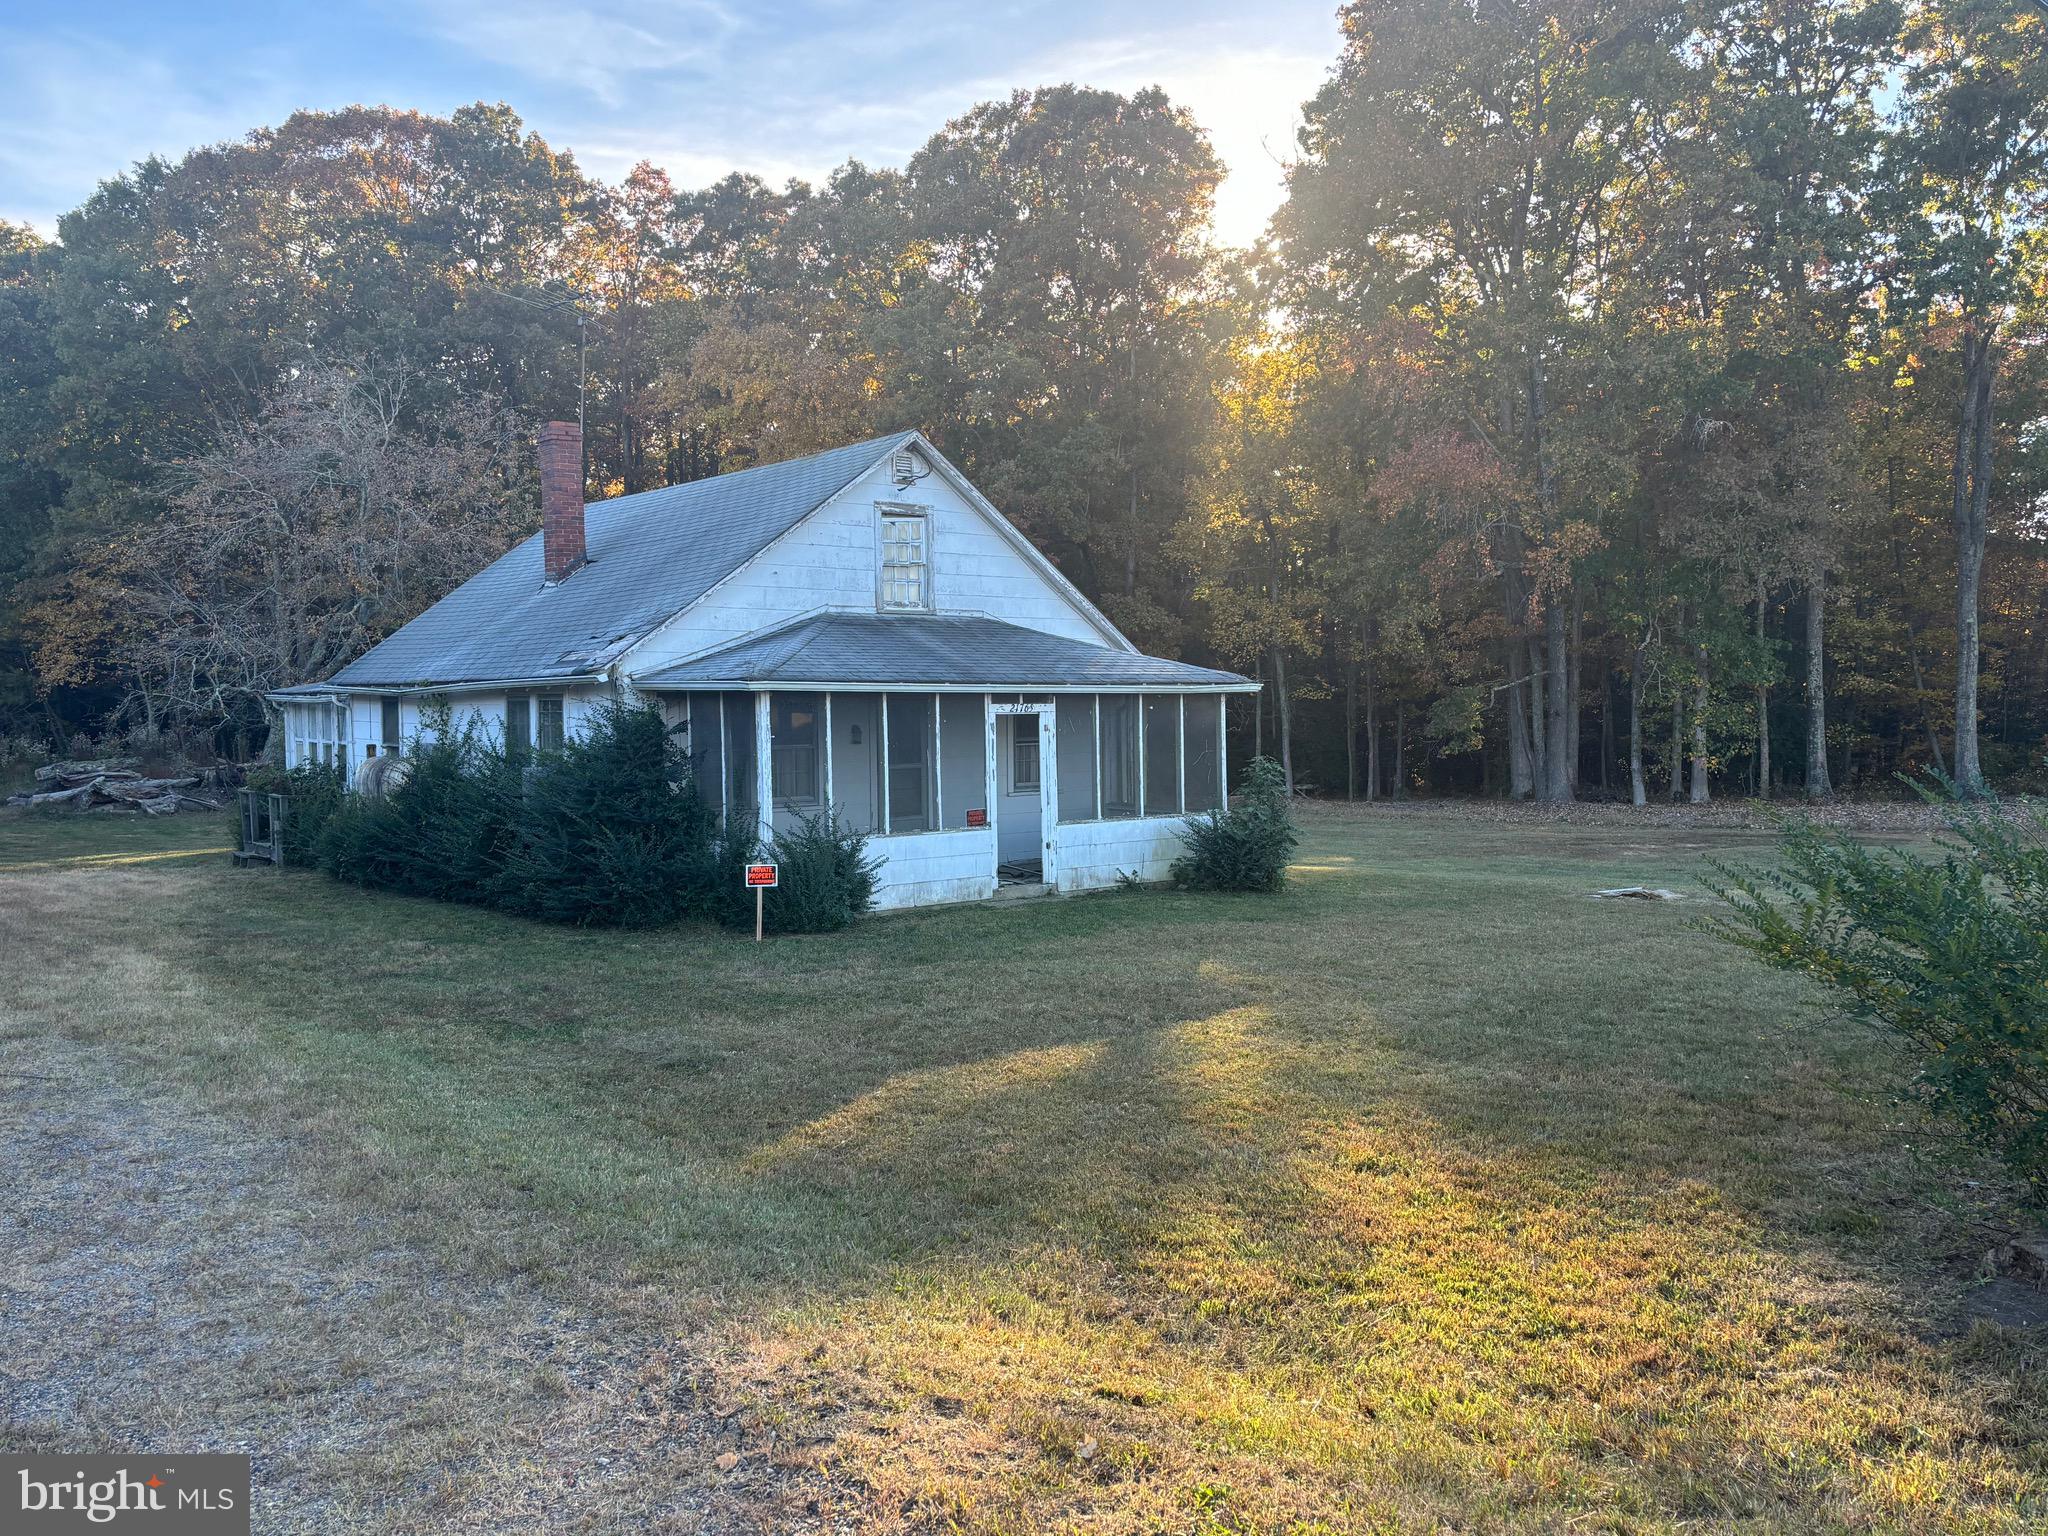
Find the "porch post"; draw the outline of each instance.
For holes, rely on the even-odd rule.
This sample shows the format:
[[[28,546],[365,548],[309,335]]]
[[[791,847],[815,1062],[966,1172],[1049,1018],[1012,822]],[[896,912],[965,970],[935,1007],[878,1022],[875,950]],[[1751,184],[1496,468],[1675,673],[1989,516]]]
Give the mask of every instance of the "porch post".
[[[1136,814],[1141,818],[1147,817],[1151,809],[1147,802],[1146,755],[1146,695],[1141,692],[1135,695],[1137,728]]]
[[[1056,842],[1059,813],[1057,761],[1057,695],[1040,713],[1033,717],[1040,755],[1039,771],[1041,791],[1041,879],[1049,888],[1058,889],[1058,876]]]
[[[823,696],[822,728],[824,744],[822,756],[822,771],[825,780],[820,787],[820,801],[829,820],[833,813],[832,736],[832,694],[828,691]]]
[[[1177,698],[1178,758],[1179,769],[1176,786],[1176,802],[1182,815],[1187,813],[1186,793],[1187,761],[1186,734],[1185,730],[1186,722],[1187,697],[1184,692]]]
[[[1218,693],[1217,697],[1218,721],[1218,743],[1219,805],[1224,812],[1229,811],[1227,760],[1227,694]]]
[[[1100,721],[1100,692],[1091,696],[1091,709],[1093,737],[1092,764],[1094,777],[1095,819],[1099,820],[1108,819],[1103,802],[1103,786]]]
[[[932,800],[931,831],[943,830],[945,825],[943,798],[942,762],[943,750],[941,710],[942,695],[936,691],[932,695]]]
[[[993,836],[998,817],[996,806],[998,794],[997,739],[992,693],[984,693],[985,753],[984,804],[989,828]]]
[[[756,769],[759,834],[764,845],[773,838],[772,766],[772,744],[770,696],[766,690],[754,693],[756,724]]]

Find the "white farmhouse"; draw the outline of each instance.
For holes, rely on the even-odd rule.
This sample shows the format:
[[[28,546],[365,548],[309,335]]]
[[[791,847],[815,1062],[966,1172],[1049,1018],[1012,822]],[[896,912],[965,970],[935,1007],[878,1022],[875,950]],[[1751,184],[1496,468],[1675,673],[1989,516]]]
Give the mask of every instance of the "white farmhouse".
[[[474,717],[517,750],[557,748],[606,699],[653,701],[687,744],[700,789],[725,815],[756,822],[763,837],[828,807],[850,826],[873,833],[884,908],[991,897],[1005,883],[1069,892],[1163,875],[1179,846],[1183,816],[1220,805],[1225,797],[1224,697],[1258,687],[1241,676],[1142,655],[918,432],[585,505],[579,428],[551,422],[541,432],[543,528],[332,678],[273,693],[285,719],[287,764],[340,761],[355,771],[440,721]]]

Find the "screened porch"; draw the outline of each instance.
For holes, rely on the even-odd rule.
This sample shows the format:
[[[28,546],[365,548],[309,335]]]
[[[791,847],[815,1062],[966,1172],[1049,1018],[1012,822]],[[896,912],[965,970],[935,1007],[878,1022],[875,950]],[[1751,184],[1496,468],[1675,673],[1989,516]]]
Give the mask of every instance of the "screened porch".
[[[1006,807],[1036,799],[1049,825],[1180,817],[1217,808],[1225,798],[1223,694],[1215,692],[999,692],[776,689],[674,692],[661,695],[672,729],[684,738],[699,792],[724,816],[758,822],[766,834],[831,809],[847,827],[882,837],[988,828]]]

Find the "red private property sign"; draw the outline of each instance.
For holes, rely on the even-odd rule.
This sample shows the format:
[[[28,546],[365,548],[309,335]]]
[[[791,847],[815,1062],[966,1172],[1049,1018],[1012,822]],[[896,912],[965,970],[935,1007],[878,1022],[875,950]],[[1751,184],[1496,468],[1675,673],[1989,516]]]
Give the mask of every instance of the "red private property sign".
[[[965,821],[968,828],[981,828],[988,826],[988,814],[986,808],[971,808],[966,811]]]
[[[756,898],[756,943],[762,942],[764,928],[764,898],[766,889],[777,887],[779,883],[779,866],[771,862],[748,863],[744,868],[744,886],[755,890]]]

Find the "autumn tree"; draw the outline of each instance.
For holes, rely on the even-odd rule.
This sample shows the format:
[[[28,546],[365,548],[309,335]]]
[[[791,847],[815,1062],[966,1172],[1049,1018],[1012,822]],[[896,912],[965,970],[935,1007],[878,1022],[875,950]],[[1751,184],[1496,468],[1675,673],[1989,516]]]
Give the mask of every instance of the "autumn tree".
[[[1571,400],[1560,380],[1584,362],[1583,321],[1596,311],[1604,270],[1597,233],[1643,185],[1618,146],[1638,102],[1673,61],[1668,11],[1639,4],[1438,6],[1406,0],[1359,0],[1343,11],[1346,45],[1334,77],[1311,103],[1287,203],[1277,220],[1299,304],[1354,314],[1362,326],[1391,310],[1428,322],[1443,404],[1429,439],[1448,469],[1477,449],[1500,465],[1507,493],[1486,532],[1512,642],[1504,664],[1515,788],[1551,802],[1571,799],[1578,726],[1570,715],[1569,650],[1572,558],[1592,546],[1560,435]]]
[[[112,668],[128,685],[127,710],[147,725],[208,728],[259,717],[266,691],[329,674],[508,548],[531,524],[525,428],[486,397],[458,393],[420,425],[409,424],[407,375],[316,364],[303,368],[257,417],[221,423],[212,446],[164,472],[165,512],[115,540],[68,575],[64,592],[30,614],[42,676],[63,684]]]
[[[65,484],[49,458],[55,425],[53,393],[60,371],[51,331],[50,286],[59,254],[26,228],[0,221],[0,516],[0,718],[27,715],[33,698],[30,659],[23,640],[20,613],[36,550],[42,543]]]
[[[1236,324],[1235,294],[1210,242],[1210,206],[1223,170],[1193,117],[1155,88],[1127,96],[1063,84],[979,106],[932,138],[907,167],[910,248],[917,275],[888,313],[886,385],[896,414],[928,425],[937,439],[1142,644],[1170,649],[1180,642],[1175,568],[1157,553],[1188,507],[1187,489],[1206,445],[1218,349]]]
[[[1210,638],[1230,661],[1272,678],[1278,751],[1287,793],[1295,793],[1294,690],[1290,688],[1289,658],[1309,649],[1324,593],[1319,583],[1330,488],[1295,459],[1298,413],[1312,381],[1313,363],[1302,347],[1268,335],[1242,337],[1232,352],[1232,369],[1218,387],[1220,419],[1213,460],[1197,484],[1196,507],[1178,534],[1179,555],[1195,576],[1193,595],[1205,612]]]
[[[1894,167],[1900,190],[1898,238],[1908,258],[1901,266],[1901,288],[1954,324],[1960,377],[1949,489],[1956,558],[1955,613],[1954,778],[1967,794],[1983,789],[1979,728],[1980,610],[1997,430],[1997,379],[2027,292],[2044,257],[2043,215],[2048,212],[2048,19],[2039,10],[1995,0],[1919,0],[1909,11],[1904,37],[1908,52]]]

